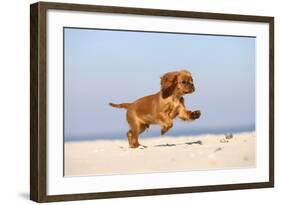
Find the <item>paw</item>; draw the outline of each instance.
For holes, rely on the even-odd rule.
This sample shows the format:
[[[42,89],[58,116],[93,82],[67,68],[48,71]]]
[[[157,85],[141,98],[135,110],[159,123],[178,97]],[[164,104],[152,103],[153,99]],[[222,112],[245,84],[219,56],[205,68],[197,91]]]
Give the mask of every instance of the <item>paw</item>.
[[[138,149],[139,148],[140,149],[144,149],[148,147],[144,145],[139,145]]]
[[[173,127],[173,126],[172,122],[171,124],[169,124],[165,126],[161,129],[161,136],[163,136],[169,129]]]
[[[164,128],[162,129],[161,130],[161,136],[162,136],[169,130]]]
[[[201,113],[198,109],[197,111],[193,111],[191,115],[193,120],[198,119],[201,115]]]

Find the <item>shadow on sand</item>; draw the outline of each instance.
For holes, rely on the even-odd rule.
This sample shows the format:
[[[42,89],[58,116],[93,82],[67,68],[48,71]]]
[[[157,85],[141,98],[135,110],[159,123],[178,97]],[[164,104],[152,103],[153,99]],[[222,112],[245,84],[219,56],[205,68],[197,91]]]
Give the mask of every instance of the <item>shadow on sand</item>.
[[[166,144],[162,144],[156,145],[153,147],[170,147],[182,145],[195,145],[193,144],[202,145],[203,144],[201,140],[197,140],[197,141],[182,143],[172,144],[167,144],[169,143]]]

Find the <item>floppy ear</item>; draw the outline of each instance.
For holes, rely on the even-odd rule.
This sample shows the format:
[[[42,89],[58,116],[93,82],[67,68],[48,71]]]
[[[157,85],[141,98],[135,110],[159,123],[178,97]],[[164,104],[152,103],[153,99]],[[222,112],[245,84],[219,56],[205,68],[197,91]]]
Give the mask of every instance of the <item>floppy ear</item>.
[[[178,72],[169,72],[165,74],[161,77],[161,89],[162,97],[165,98],[166,98],[172,95],[177,84],[177,80]]]

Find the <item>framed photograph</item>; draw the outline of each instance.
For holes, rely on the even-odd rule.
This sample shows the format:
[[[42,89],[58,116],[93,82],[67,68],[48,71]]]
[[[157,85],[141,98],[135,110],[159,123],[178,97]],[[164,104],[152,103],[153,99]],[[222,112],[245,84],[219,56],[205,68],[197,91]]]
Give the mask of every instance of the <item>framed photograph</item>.
[[[135,8],[41,2],[30,5],[30,44],[31,93],[30,178],[30,199],[39,202],[44,202],[184,193],[274,187],[274,17]]]

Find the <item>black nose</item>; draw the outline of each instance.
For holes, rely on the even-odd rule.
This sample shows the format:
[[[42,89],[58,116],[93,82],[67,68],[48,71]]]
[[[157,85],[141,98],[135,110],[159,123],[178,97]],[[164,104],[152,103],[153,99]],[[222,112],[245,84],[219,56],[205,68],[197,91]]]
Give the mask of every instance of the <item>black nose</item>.
[[[189,86],[191,90],[192,89],[194,91],[195,91],[195,87],[194,84],[190,84]]]

